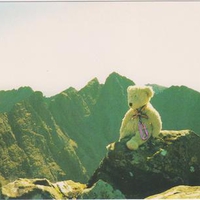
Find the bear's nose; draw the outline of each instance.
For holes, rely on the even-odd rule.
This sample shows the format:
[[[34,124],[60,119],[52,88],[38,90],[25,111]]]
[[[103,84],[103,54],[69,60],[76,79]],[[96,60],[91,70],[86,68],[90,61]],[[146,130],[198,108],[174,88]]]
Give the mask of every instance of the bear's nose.
[[[130,108],[132,105],[132,103],[129,103]]]

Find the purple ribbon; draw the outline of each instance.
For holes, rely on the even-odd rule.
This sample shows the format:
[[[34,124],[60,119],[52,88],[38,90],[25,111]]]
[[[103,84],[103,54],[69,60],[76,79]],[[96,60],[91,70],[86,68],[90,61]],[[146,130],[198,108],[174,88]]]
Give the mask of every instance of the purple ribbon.
[[[148,139],[149,135],[148,131],[145,125],[141,122],[139,122],[138,125],[139,130],[141,139],[145,141],[146,140]]]

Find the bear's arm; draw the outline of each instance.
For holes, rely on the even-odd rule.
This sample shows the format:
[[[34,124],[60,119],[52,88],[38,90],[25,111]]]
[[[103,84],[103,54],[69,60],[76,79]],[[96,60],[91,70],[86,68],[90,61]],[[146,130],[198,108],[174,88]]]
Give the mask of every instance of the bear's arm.
[[[162,128],[162,123],[161,118],[158,112],[153,108],[154,109],[151,109],[149,113],[148,114],[148,115],[151,120],[151,121],[153,128],[152,136],[154,137],[158,137],[158,135],[159,135]]]
[[[131,109],[129,109],[125,115],[122,121],[122,123],[120,129],[120,136],[119,140],[120,140],[125,137],[129,135],[129,133],[126,129],[128,123],[131,119],[133,115],[133,110]]]

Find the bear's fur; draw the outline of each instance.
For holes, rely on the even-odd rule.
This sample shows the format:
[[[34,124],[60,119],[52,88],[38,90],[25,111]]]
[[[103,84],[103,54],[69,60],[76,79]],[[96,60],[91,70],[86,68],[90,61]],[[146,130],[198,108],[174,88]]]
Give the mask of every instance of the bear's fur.
[[[131,150],[135,150],[142,144],[148,140],[150,136],[157,137],[160,133],[162,126],[161,118],[159,114],[153,107],[149,102],[152,97],[153,97],[154,93],[151,87],[149,86],[140,87],[136,86],[130,86],[127,88],[128,98],[128,104],[130,108],[125,115],[122,121],[121,127],[120,130],[120,136],[119,140],[122,140],[121,139],[129,136],[133,136],[126,144],[129,149]],[[139,121],[140,121],[145,125],[148,132],[148,138],[146,139],[142,139],[140,134],[139,127]]]

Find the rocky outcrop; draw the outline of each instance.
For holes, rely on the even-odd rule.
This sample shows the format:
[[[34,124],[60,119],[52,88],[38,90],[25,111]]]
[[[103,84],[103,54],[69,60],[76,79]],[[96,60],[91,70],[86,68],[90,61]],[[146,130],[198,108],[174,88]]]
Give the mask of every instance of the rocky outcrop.
[[[150,138],[145,144],[141,145],[139,149],[135,151],[131,151],[127,149],[125,144],[128,139],[127,138],[120,142],[116,142],[108,146],[108,152],[106,156],[102,161],[100,165],[91,178],[88,184],[89,188],[100,179],[108,183],[114,187],[112,188],[118,189],[128,198],[144,198],[154,194],[162,192],[174,186],[183,185],[200,185],[200,154],[197,152],[200,145],[200,137],[193,132],[188,130],[184,130],[182,131],[162,131],[159,139]]]
[[[162,193],[151,196],[145,199],[200,199],[200,186],[186,186],[180,185],[182,186],[177,186],[170,189]]]
[[[126,197],[118,190],[115,190],[108,184],[100,180],[96,183],[90,188],[86,188],[87,185],[76,182],[70,180],[68,181],[64,181],[55,183],[51,183],[48,179],[19,179],[2,187],[0,195],[0,199],[110,199],[115,198],[122,199]]]

